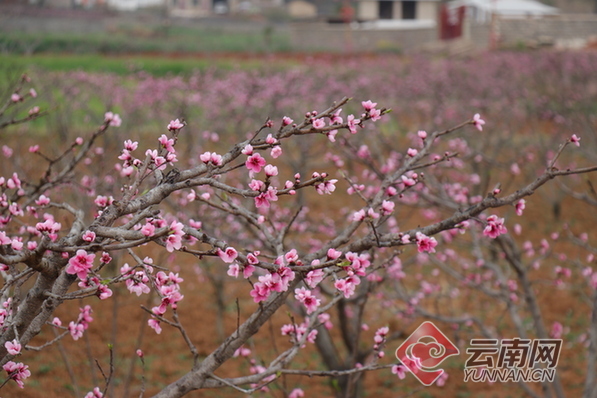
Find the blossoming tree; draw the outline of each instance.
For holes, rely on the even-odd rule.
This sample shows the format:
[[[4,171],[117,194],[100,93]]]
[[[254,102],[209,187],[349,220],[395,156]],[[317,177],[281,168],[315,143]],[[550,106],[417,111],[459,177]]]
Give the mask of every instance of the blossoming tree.
[[[517,186],[504,189],[499,185],[473,195],[461,177],[472,178],[468,171],[455,173],[452,164],[474,162],[475,154],[464,141],[450,138],[463,129],[475,129],[481,141],[487,125],[479,114],[453,127],[432,132],[420,131],[411,137],[411,147],[382,149],[376,154],[357,137],[373,133],[372,124],[387,116],[389,110],[369,100],[361,102],[358,114],[343,113],[350,99],[344,97],[323,110],[266,121],[249,135],[223,152],[206,151],[183,158],[177,146],[182,135],[195,133],[179,118],[164,124],[164,133],[151,143],[125,139],[119,153],[110,154],[118,174],[110,178],[113,190],[82,199],[71,191],[82,167],[89,164],[99,138],[122,124],[119,115],[107,111],[103,124],[88,136],[75,139],[58,157],[49,157],[42,146],[32,146],[29,151],[46,165],[40,178],[15,172],[0,178],[0,262],[4,283],[2,290],[0,357],[7,381],[24,388],[30,375],[25,348],[40,349],[29,344],[45,327],[60,332],[42,348],[68,336],[78,341],[90,326],[94,299],[110,300],[113,286],[123,284],[136,297],[152,293],[158,298],[152,308],[144,308],[149,315],[148,326],[159,335],[164,327],[177,328],[194,359],[187,373],[158,392],[156,397],[179,397],[198,389],[231,388],[247,393],[262,390],[285,374],[326,376],[335,380],[339,396],[357,396],[362,373],[387,368],[403,379],[404,367],[383,359],[389,343],[403,332],[381,325],[363,350],[359,333],[369,327],[360,322],[368,301],[401,301],[408,304],[403,319],[416,314],[453,324],[475,325],[487,336],[496,335],[477,316],[449,316],[431,311],[421,302],[442,289],[431,281],[422,280],[416,289],[406,283],[402,253],[413,252],[417,262],[433,264],[465,286],[506,302],[521,333],[526,333],[515,307],[520,283],[539,337],[548,336],[518,251],[507,233],[512,228],[496,209],[512,205],[519,216],[524,214],[526,198],[554,178],[593,172],[597,167],[558,168],[558,159],[570,144],[580,146],[580,138],[573,134],[563,142],[537,177]],[[216,258],[230,279],[246,280],[254,307],[212,352],[201,359],[188,330],[179,319],[178,305],[184,299],[184,278],[144,253],[149,244],[194,258],[199,263]],[[275,358],[252,360],[248,374],[236,377],[218,377],[218,368],[235,357],[254,355],[246,343],[283,307],[293,314],[279,332],[290,342]],[[330,157],[338,173],[323,169],[304,174],[291,169],[285,161],[297,142],[333,142],[339,153]],[[315,344],[328,370],[292,368],[303,347]],[[396,215],[400,207],[434,204],[437,211],[427,219],[418,219],[407,228]],[[36,99],[25,76],[0,111],[3,116],[19,103]],[[54,316],[57,308],[72,299],[88,299],[78,314],[66,323]],[[307,215],[305,203],[330,202],[338,209],[333,217]],[[486,251],[497,246],[518,277],[509,279]],[[463,264],[471,262],[471,254],[478,267],[492,274],[466,273],[451,264],[460,256]],[[8,119],[1,127],[29,121],[45,114],[33,106],[26,117]],[[87,397],[104,397],[111,381],[109,374],[105,383],[94,387]],[[340,335],[348,353],[344,358],[334,348],[334,332]],[[461,253],[450,248],[468,237],[471,250]],[[287,391],[289,397],[305,396],[299,388]],[[335,322],[329,312],[338,307],[339,320]],[[346,194],[337,191],[340,184],[347,186]],[[561,396],[561,386],[556,383],[553,390]],[[587,382],[587,389],[596,387],[594,380]],[[500,281],[499,289],[491,286],[495,280]]]

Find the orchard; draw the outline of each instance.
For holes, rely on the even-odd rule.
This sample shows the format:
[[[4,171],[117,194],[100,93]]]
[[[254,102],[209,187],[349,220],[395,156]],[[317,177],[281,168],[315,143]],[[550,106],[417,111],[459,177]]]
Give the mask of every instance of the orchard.
[[[396,397],[433,395],[464,396],[597,397],[597,242],[594,236],[597,158],[597,54],[588,52],[492,53],[469,58],[384,57],[305,62],[295,65],[199,70],[187,75],[155,76],[139,71],[126,75],[29,71],[4,84],[0,120],[0,270],[2,274],[0,365],[4,369],[1,396],[113,397],[128,396]],[[463,377],[473,340],[561,341],[561,351],[553,379],[466,383]],[[396,354],[399,348],[425,320],[435,324],[460,353],[448,357],[428,388],[417,381],[429,369]]]

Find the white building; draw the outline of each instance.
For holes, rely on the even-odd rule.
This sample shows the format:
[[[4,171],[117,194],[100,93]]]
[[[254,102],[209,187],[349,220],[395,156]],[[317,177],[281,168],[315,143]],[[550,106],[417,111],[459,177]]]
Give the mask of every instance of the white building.
[[[458,0],[450,2],[450,6],[467,6],[467,12],[472,21],[479,23],[484,23],[490,21],[493,14],[503,18],[517,18],[542,17],[559,14],[559,10],[554,7],[548,6],[537,1],[531,0]]]
[[[164,0],[106,0],[107,4],[109,8],[116,10],[123,11],[132,11],[148,7],[156,7],[165,5]]]
[[[43,4],[50,7],[72,7],[89,9],[94,8],[104,8],[106,7],[113,10],[122,11],[133,11],[148,7],[163,7],[166,5],[165,0],[44,0]],[[28,0],[32,4],[38,4],[42,3],[41,0]]]
[[[391,20],[410,21],[414,24],[425,22],[434,24],[437,19],[439,0],[359,0],[357,15],[360,20]]]

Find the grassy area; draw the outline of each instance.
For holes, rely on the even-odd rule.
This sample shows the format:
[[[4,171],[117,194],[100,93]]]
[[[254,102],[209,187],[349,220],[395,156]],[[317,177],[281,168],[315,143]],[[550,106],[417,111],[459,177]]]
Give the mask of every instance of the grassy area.
[[[256,68],[263,67],[263,60],[258,57],[250,58],[212,56],[208,55],[196,56],[180,56],[161,54],[156,56],[142,55],[125,56],[121,55],[75,54],[36,54],[31,56],[19,55],[0,55],[0,76],[6,77],[7,72],[16,70],[21,72],[39,69],[50,71],[67,71],[82,70],[88,72],[101,72],[125,75],[138,71],[144,71],[156,76],[175,75],[187,75],[196,70],[201,70],[212,67],[216,67],[220,69],[232,69],[237,67],[248,68]],[[280,61],[280,65],[291,61]]]
[[[78,54],[120,54],[143,53],[227,53],[231,52],[260,53],[287,51],[291,49],[290,40],[286,32],[278,31],[270,26],[239,31],[214,27],[204,27],[153,25],[147,26],[135,25],[126,27],[119,27],[110,32],[86,34],[60,33],[44,33],[0,32],[0,51],[5,54],[73,53]]]
[[[109,31],[90,34],[58,32],[48,33],[0,32],[0,64],[3,70],[29,70],[36,68],[53,71],[83,70],[89,72],[108,72],[123,75],[142,70],[157,76],[172,74],[187,74],[196,69],[202,69],[213,66],[227,69],[239,66],[245,68],[258,67],[264,64],[258,57],[268,54],[291,51],[290,39],[287,32],[266,24],[240,27],[222,27],[212,23],[196,26],[190,25],[136,24],[123,24],[111,27]],[[221,55],[236,54],[245,54],[242,59]]]

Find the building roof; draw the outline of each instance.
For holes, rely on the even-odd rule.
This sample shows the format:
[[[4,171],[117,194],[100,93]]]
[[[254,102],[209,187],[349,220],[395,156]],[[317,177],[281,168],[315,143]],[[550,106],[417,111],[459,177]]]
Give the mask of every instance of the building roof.
[[[526,16],[531,15],[535,16],[546,15],[554,15],[559,13],[558,9],[554,7],[548,6],[537,1],[531,0],[458,0],[451,3],[458,5],[464,5],[474,7],[489,13],[494,13],[505,16]]]

